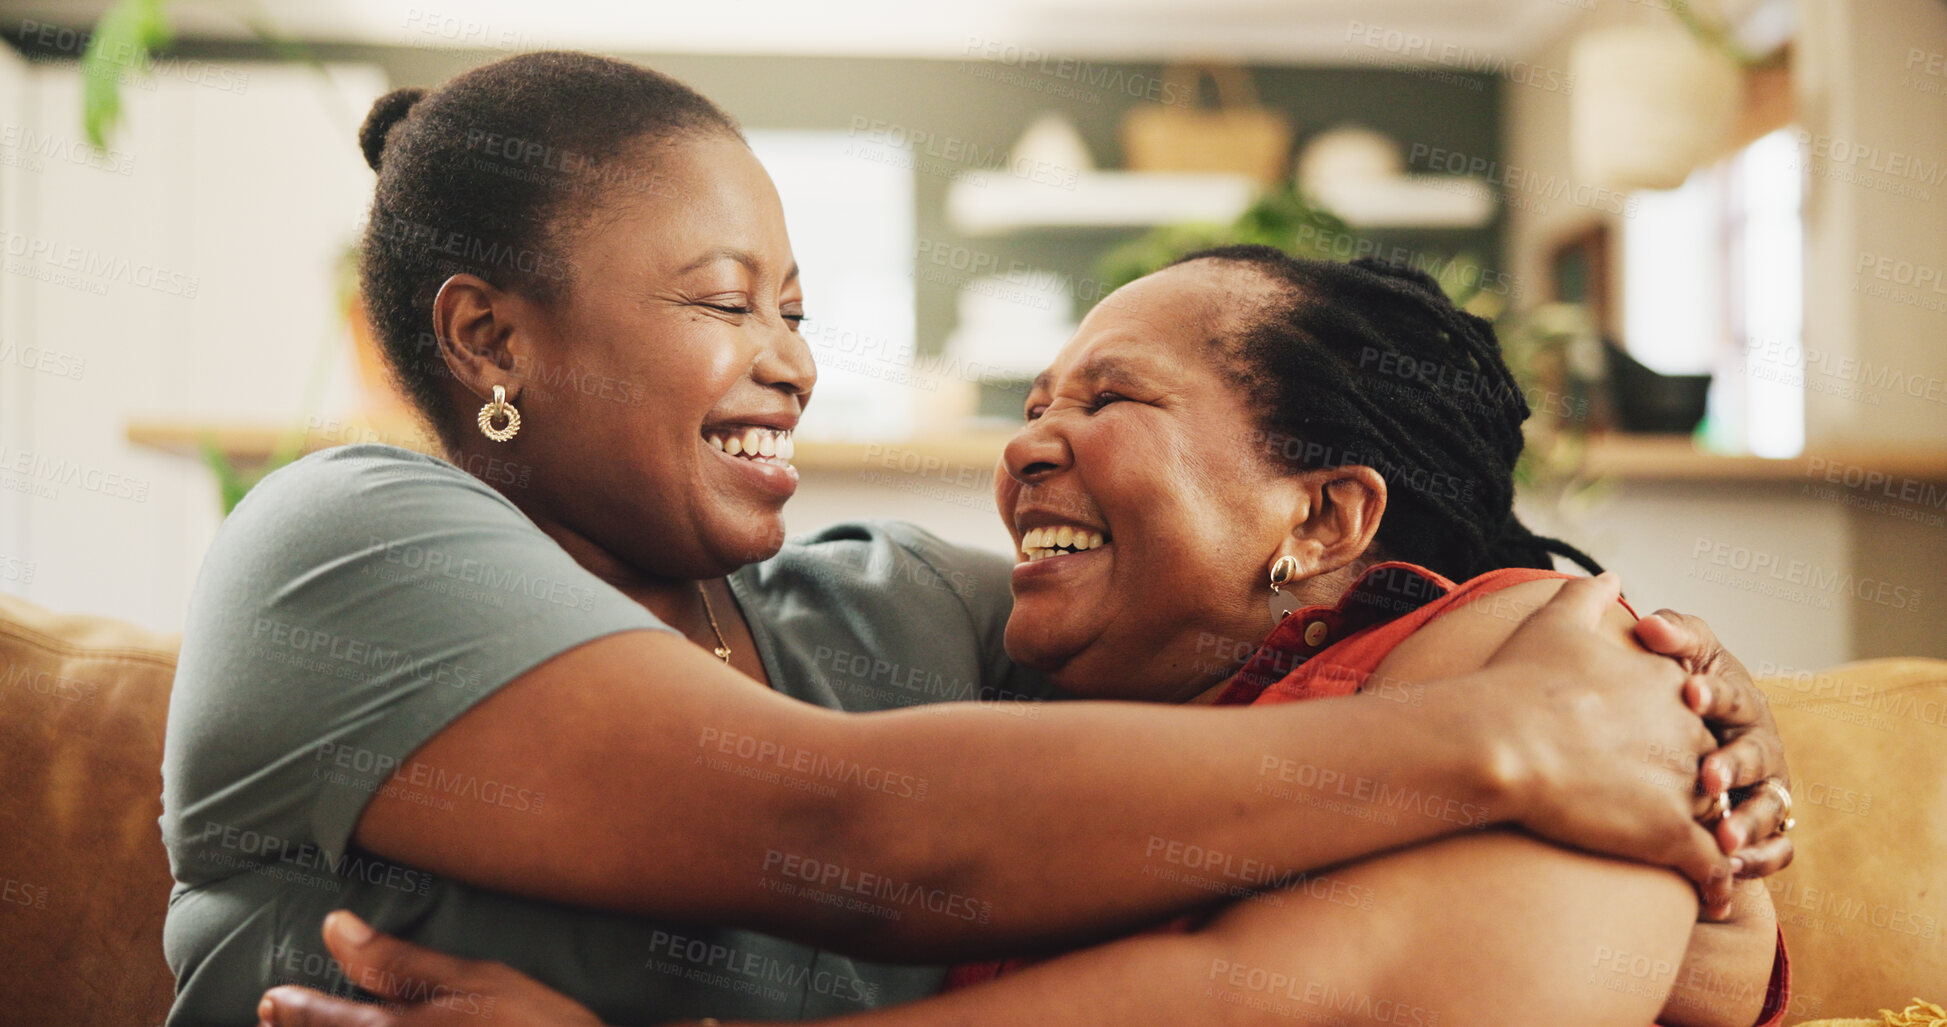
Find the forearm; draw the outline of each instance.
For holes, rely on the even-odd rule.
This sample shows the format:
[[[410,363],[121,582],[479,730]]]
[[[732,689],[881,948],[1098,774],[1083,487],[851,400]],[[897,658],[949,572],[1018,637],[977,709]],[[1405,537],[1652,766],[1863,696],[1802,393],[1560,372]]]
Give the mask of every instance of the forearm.
[[[513,895],[672,920],[743,927],[869,958],[929,962],[1072,945],[1115,934],[1214,898],[1185,872],[1247,884],[1448,833],[1501,815],[1530,793],[1491,753],[1510,726],[1475,702],[1490,686],[1457,678],[1424,689],[1420,706],[1367,695],[1241,710],[1098,702],[1010,706],[959,703],[860,715],[819,709],[757,687],[691,646],[641,632],[613,636],[567,652],[482,700],[409,757],[414,772],[513,783],[546,800],[521,811],[473,801],[432,808],[408,801],[404,790],[382,789],[362,814],[355,840],[373,854],[472,885]],[[648,688],[615,668],[653,661],[665,674]]]
[[[1562,850],[1517,832],[1494,831],[1425,844],[1332,871],[1328,888],[1292,886],[1235,904],[1194,934],[1143,934],[1075,953],[923,1002],[825,1022],[834,1027],[982,1027],[1027,1023],[1071,1027],[1116,1023],[1184,1023],[1286,1027],[1295,1020],[1370,1025],[1473,1023],[1639,1027],[1648,1023],[1669,984],[1696,903],[1686,884],[1668,872]]]
[[[764,872],[781,872],[818,894],[800,903],[813,918],[831,919],[831,898],[901,895],[926,899],[891,905],[900,915],[849,916],[850,936],[820,940],[858,955],[946,960],[1067,948],[1120,933],[1264,882],[1500,820],[1511,786],[1495,778],[1462,703],[1443,700],[1444,683],[1418,707],[1367,695],[1242,710],[1181,708],[1101,702],[1044,705],[998,731],[993,709],[948,705],[850,719],[837,756],[925,782],[924,799],[860,789],[848,799],[847,832],[822,851],[769,856]],[[814,863],[830,883],[803,880]]]
[[[1749,1027],[1756,1022],[1764,1006],[1777,948],[1776,915],[1762,881],[1747,881],[1739,885],[1733,902],[1731,919],[1721,923],[1699,922],[1693,929],[1682,965],[1677,972],[1675,986],[1658,1020],[1666,1027]]]

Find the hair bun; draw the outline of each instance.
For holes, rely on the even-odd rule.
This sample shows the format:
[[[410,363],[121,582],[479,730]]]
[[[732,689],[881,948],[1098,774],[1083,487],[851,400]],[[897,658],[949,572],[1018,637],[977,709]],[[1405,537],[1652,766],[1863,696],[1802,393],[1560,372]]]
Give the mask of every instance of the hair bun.
[[[367,163],[375,172],[380,170],[386,141],[392,128],[404,118],[413,105],[425,96],[427,91],[419,87],[407,87],[394,90],[376,100],[360,128],[358,134],[359,145]]]

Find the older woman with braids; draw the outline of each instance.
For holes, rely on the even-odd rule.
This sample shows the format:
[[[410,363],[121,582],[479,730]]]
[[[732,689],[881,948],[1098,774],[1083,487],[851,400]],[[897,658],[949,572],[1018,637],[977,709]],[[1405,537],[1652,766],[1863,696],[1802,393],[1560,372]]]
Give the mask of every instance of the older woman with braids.
[[[1157,872],[1149,841],[1159,837],[1294,875],[1499,824],[1574,847],[1679,869],[1719,903],[1733,857],[1762,872],[1789,858],[1764,795],[1746,801],[1710,834],[1690,819],[1696,760],[1711,791],[1783,773],[1777,742],[1742,673],[1694,622],[1655,619],[1638,634],[1691,667],[1608,642],[1574,616],[1590,603],[1570,590],[1483,660],[1434,660],[1418,706],[1365,695],[1247,710],[1178,709],[1155,703],[916,704],[1048,693],[1047,677],[1001,651],[1004,630],[1028,662],[1086,681],[1085,667],[1034,648],[1037,617],[1007,619],[1006,562],[888,523],[845,525],[787,545],[780,512],[796,483],[789,440],[816,376],[797,326],[805,305],[775,192],[727,116],[693,91],[643,68],[586,55],[543,52],[480,67],[432,92],[404,89],[379,101],[360,137],[379,179],[362,259],[362,287],[395,371],[441,442],[445,460],[378,445],[329,449],[270,476],[237,508],[210,549],[191,603],[165,747],[163,828],[177,882],[164,937],[179,989],[171,1024],[249,1022],[266,987],[286,983],[431,1000],[426,1008],[462,1016],[468,1004],[410,977],[341,973],[315,939],[326,912],[344,907],[409,940],[506,963],[615,1022],[718,1015],[776,1020],[883,1009],[939,991],[948,961],[1074,947],[1192,911],[1210,898],[1197,883]],[[1351,817],[1265,790],[1267,759],[1298,761],[1439,803],[1394,817]],[[1238,617],[1226,580],[1183,568],[1156,580],[1119,577],[1096,600],[1139,609],[1166,589],[1200,621]],[[1209,674],[1173,644],[1129,673],[1128,697]],[[821,653],[867,654],[925,689],[850,678]],[[1141,531],[1093,551],[1028,564],[1031,575],[1138,549]],[[1205,531],[1185,550],[1227,568],[1240,540]],[[1159,449],[1148,453],[1181,489],[1207,471]],[[864,894],[802,886],[809,866],[816,881],[875,882]],[[1642,774],[1644,751],[1671,753],[1675,773]],[[963,992],[1020,994],[1006,978]],[[1534,894],[1550,901],[1565,879],[1542,877]]]

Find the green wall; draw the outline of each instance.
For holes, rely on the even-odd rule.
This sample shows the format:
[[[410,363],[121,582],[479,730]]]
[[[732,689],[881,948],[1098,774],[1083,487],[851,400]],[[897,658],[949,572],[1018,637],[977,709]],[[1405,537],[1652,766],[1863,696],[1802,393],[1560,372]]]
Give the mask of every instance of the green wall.
[[[1123,160],[1117,126],[1125,110],[1160,92],[1161,67],[1156,63],[1044,60],[1028,63],[981,59],[976,52],[967,60],[669,55],[618,53],[678,77],[717,101],[748,128],[846,131],[879,122],[922,133],[976,157],[972,162],[931,155],[928,173],[915,174],[919,248],[964,246],[1005,268],[1017,261],[1092,279],[1095,260],[1107,247],[1138,234],[1127,230],[1041,230],[980,239],[965,238],[948,225],[942,212],[949,176],[935,171],[942,165],[973,170],[999,162],[1031,119],[1046,109],[1062,112],[1080,129],[1100,168],[1120,167]],[[1355,121],[1391,136],[1410,152],[1415,143],[1495,160],[1501,157],[1500,80],[1485,75],[1262,65],[1250,69],[1259,100],[1290,118],[1301,148],[1309,135],[1342,122]],[[383,68],[395,85],[433,85],[467,68],[506,55],[501,51],[320,44],[310,48],[321,60],[370,62]],[[1501,268],[1500,217],[1482,230],[1366,232],[1373,242],[1439,256],[1467,250],[1481,256],[1489,269]],[[953,327],[959,278],[936,266],[917,279],[917,340],[921,353],[936,353]],[[270,58],[264,45],[249,42],[188,40],[172,51],[185,58],[253,60]],[[1077,314],[1098,296],[1084,284]],[[72,60],[73,54],[33,55],[29,56]]]

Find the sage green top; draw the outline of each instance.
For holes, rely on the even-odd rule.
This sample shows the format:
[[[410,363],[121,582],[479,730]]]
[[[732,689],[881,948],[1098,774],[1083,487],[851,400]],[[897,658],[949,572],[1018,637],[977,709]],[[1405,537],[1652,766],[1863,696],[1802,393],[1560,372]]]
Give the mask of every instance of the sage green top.
[[[932,995],[942,983],[943,968],[876,965],[749,931],[677,924],[501,895],[376,858],[350,841],[365,804],[380,787],[436,810],[482,801],[516,813],[541,809],[550,797],[526,784],[519,765],[482,780],[414,763],[414,751],[484,696],[559,653],[615,631],[673,629],[583,568],[500,493],[448,462],[392,446],[364,444],[322,450],[273,473],[248,494],[218,531],[194,588],[168,717],[161,829],[176,882],[165,927],[165,952],[179,985],[169,1024],[253,1025],[261,992],[283,982],[357,995],[321,944],[319,924],[329,910],[349,907],[382,930],[461,956],[501,960],[586,1004],[610,1024],[706,1017],[784,1020],[845,1013]],[[1055,697],[1048,681],[1007,661],[1000,640],[1011,602],[1005,557],[945,543],[910,524],[843,524],[788,543],[777,556],[729,576],[774,689],[822,707],[862,712],[949,700]],[[924,790],[925,780],[851,782],[859,769],[822,764],[779,771],[810,790],[848,786]],[[892,900],[979,916],[978,904],[963,897],[911,894]],[[861,898],[834,888],[832,902]]]

